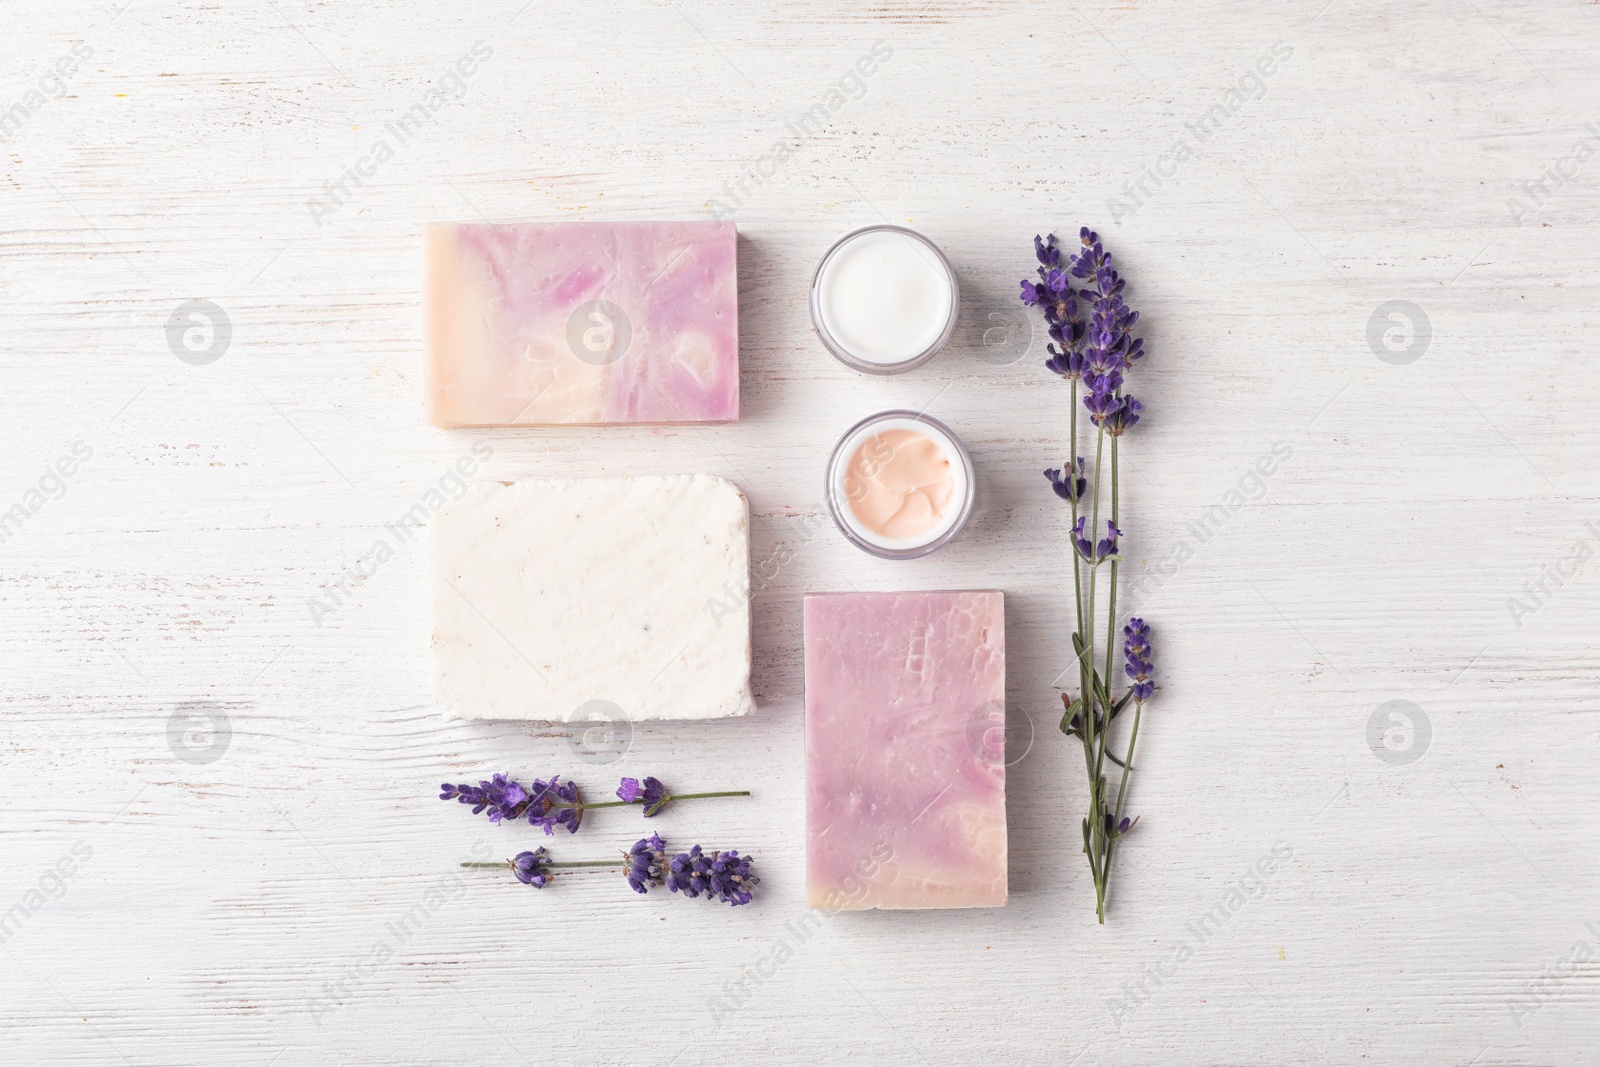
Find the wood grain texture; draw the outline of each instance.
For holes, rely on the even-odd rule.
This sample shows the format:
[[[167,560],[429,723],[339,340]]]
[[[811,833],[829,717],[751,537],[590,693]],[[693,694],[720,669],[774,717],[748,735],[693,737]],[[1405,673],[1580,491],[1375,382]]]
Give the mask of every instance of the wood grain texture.
[[[19,1064],[852,1063],[875,1064],[1580,1064],[1592,1062],[1600,994],[1600,704],[1595,694],[1600,597],[1595,248],[1600,235],[1598,7],[1505,0],[1224,2],[939,0],[873,5],[469,0],[455,5],[9,1],[0,88],[1,508],[28,512],[0,546],[1,917],[34,900],[0,945],[0,1061]],[[428,706],[425,549],[410,541],[319,627],[306,605],[481,439],[494,444],[485,478],[713,471],[749,493],[755,559],[784,561],[755,591],[757,717],[747,721],[638,726],[619,762],[583,763],[566,728],[442,721]],[[1012,732],[1022,755],[1009,774],[1012,903],[994,912],[842,915],[796,936],[804,911],[800,600],[804,590],[1003,588],[1007,592]],[[420,227],[430,220],[699,218],[728,205],[740,182],[743,421],[710,428],[440,432],[423,425],[420,376]],[[1038,471],[1062,460],[1067,399],[1012,302],[1034,232],[1097,225],[1125,267],[1150,353],[1136,373],[1149,418],[1128,438],[1123,513],[1163,684],[1141,737],[1137,833],[1119,854],[1108,925],[1098,928],[1076,840],[1085,787],[1076,751],[1053,729],[1068,647],[1065,524]],[[436,803],[434,785],[499,770],[572,773],[596,791],[620,773],[655,773],[681,788],[753,788],[753,799],[686,805],[659,818],[663,834],[758,852],[764,899],[736,912],[589,883],[536,894],[495,873],[456,878],[460,858],[513,853],[534,839]],[[968,308],[953,349],[910,377],[870,380],[832,362],[810,332],[805,291],[818,256],[842,231],[885,218],[927,231],[957,264]],[[839,433],[867,412],[925,405],[964,437],[978,466],[979,506],[962,538],[918,562],[876,561],[820,526],[822,463]],[[334,211],[308,208],[433,88],[481,40],[493,55]],[[175,358],[167,318],[197,298],[224,309],[232,341],[209,366]],[[1368,749],[1368,720],[1395,699],[1420,707],[1431,733],[1420,760],[1392,766]],[[1373,313],[1395,299],[1424,309],[1432,340],[1414,363],[1384,363],[1367,342]],[[226,714],[232,738],[209,764],[180,742],[193,705]],[[626,845],[640,828],[629,813],[598,812],[565,854]],[[847,99],[801,138],[789,127],[843,84]],[[891,52],[856,91],[846,77],[878,41]],[[76,45],[93,53],[59,84],[49,73]],[[88,449],[59,493],[46,467]],[[1275,848],[1290,857],[1269,877],[1250,874]],[[1266,478],[1251,473],[1276,446],[1290,451]]]

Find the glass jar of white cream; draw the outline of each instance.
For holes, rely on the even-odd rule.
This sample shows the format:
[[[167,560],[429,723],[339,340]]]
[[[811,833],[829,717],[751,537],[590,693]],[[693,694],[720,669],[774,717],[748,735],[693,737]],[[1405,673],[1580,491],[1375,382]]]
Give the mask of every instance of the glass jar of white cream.
[[[914,230],[888,224],[866,227],[845,235],[828,250],[815,272],[809,298],[812,322],[825,347],[843,363],[865,373],[883,375],[902,373],[928,362],[947,343],[956,326],[959,310],[959,289],[952,266],[937,245]]]
[[[974,469],[969,455],[955,433],[937,419],[911,410],[888,410],[860,421],[844,434],[829,459],[825,492],[830,514],[845,537],[862,550],[887,559],[908,559],[928,554],[953,539],[972,511],[975,492]]]

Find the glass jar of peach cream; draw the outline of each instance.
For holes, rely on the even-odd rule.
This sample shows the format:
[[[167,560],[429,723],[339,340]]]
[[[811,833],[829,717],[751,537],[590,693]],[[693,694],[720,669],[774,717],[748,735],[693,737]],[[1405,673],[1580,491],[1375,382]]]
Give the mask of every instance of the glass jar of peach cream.
[[[831,455],[827,469],[825,496],[832,518],[845,537],[862,550],[886,559],[909,559],[926,555],[950,541],[961,529],[972,510],[975,493],[975,476],[971,458],[955,433],[939,420],[913,410],[886,410],[862,420],[846,431]]]

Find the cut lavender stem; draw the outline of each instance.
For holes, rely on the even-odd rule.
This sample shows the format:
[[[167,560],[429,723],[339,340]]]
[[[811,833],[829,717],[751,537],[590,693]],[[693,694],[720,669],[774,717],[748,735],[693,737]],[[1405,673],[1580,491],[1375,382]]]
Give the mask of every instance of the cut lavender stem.
[[[760,879],[752,872],[753,858],[733,850],[704,851],[699,845],[669,858],[664,840],[657,834],[639,840],[618,860],[576,861],[551,861],[545,848],[522,853],[502,863],[461,862],[463,868],[489,868],[508,867],[519,882],[538,888],[547,887],[557,870],[588,868],[620,870],[628,884],[636,893],[647,894],[651,888],[665,887],[672,893],[680,893],[689,898],[705,897],[736,906],[750,903]]]
[[[1072,505],[1072,524],[1068,539],[1073,555],[1076,628],[1071,640],[1078,670],[1078,696],[1063,692],[1062,731],[1080,740],[1090,784],[1089,811],[1082,822],[1084,846],[1094,877],[1097,916],[1103,924],[1113,845],[1138,822],[1121,814],[1143,705],[1153,692],[1147,626],[1138,618],[1124,626],[1127,691],[1116,700],[1110,692],[1116,628],[1117,575],[1122,535],[1118,480],[1120,439],[1143,419],[1144,404],[1124,390],[1125,377],[1144,354],[1143,340],[1132,335],[1140,316],[1122,297],[1126,284],[1097,234],[1084,226],[1079,233],[1079,249],[1069,252],[1054,234],[1033,239],[1038,279],[1021,282],[1021,301],[1042,311],[1050,338],[1045,368],[1071,382],[1069,464],[1044,472],[1054,495]],[[1080,384],[1096,464],[1092,486],[1079,450],[1077,398]],[[1133,725],[1122,757],[1109,749],[1117,715],[1131,702],[1134,706]],[[1123,769],[1113,806],[1104,771],[1106,760]],[[1110,513],[1105,535],[1097,540],[1103,490],[1108,490]],[[1106,439],[1110,439],[1110,483],[1100,480]],[[1103,651],[1103,673],[1096,665]],[[1105,614],[1101,629],[1097,607]]]

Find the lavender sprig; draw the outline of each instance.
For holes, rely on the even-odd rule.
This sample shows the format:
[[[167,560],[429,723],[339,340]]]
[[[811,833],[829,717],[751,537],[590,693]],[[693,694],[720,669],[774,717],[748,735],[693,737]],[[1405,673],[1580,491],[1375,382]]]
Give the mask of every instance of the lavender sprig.
[[[656,815],[669,801],[704,798],[751,795],[749,791],[726,791],[670,795],[658,778],[648,777],[643,780],[624,778],[617,792],[619,801],[586,802],[575,783],[562,783],[557,775],[548,781],[534,779],[531,787],[526,787],[502,773],[476,785],[442,783],[440,800],[453,800],[472,806],[473,814],[487,814],[492,822],[515,821],[525,816],[530,824],[543,827],[548,836],[556,826],[564,826],[572,833],[577,832],[585,810],[614,807],[645,803],[645,817]]]
[[[645,808],[643,815],[648,818],[657,815],[670,801],[679,800],[736,796],[750,796],[750,790],[704,792],[672,795],[658,778],[648,776],[642,780],[626,777],[621,780],[616,794],[624,804],[642,803]]]
[[[495,774],[490,780],[480,781],[479,785],[442,783],[440,799],[457,801],[472,806],[474,815],[487,812],[491,822],[515,821],[525,815],[530,825],[541,826],[547,835],[553,834],[556,826],[565,826],[571,834],[577,832],[586,808],[608,805],[585,803],[575,782],[562,783],[557,775],[546,781],[535,778],[530,789],[502,774]]]
[[[1097,915],[1103,924],[1113,844],[1134,827],[1139,819],[1123,817],[1122,810],[1142,706],[1151,694],[1148,630],[1142,620],[1132,618],[1124,629],[1128,689],[1114,701],[1109,687],[1113,662],[1120,536],[1119,438],[1140,422],[1145,405],[1124,390],[1125,377],[1144,353],[1143,340],[1132,335],[1140,316],[1123,298],[1126,283],[1096,233],[1083,226],[1077,250],[1069,253],[1053,235],[1034,240],[1038,281],[1022,281],[1021,301],[1041,309],[1050,331],[1045,368],[1069,381],[1069,462],[1045,473],[1053,492],[1072,507],[1069,543],[1072,550],[1076,621],[1072,640],[1079,672],[1078,697],[1061,694],[1066,708],[1060,729],[1081,741],[1090,785],[1089,813],[1083,820],[1084,849],[1094,875]],[[1094,470],[1092,482],[1078,450],[1078,406],[1081,386],[1083,407],[1094,430]],[[1135,703],[1134,725],[1122,757],[1110,751],[1109,736],[1115,719],[1130,701]],[[1107,759],[1123,769],[1114,807],[1109,801],[1104,765]],[[1094,539],[1100,527],[1102,490],[1108,489],[1110,512],[1105,538]],[[1097,636],[1097,593],[1106,589],[1105,630]],[[1106,438],[1110,439],[1111,476],[1108,488],[1101,477]],[[1104,643],[1104,670],[1095,667],[1100,643]],[[1102,564],[1110,567],[1102,587]]]
[[[523,853],[503,862],[462,862],[462,868],[489,868],[508,867],[519,882],[538,888],[547,887],[558,871],[587,869],[598,870],[620,870],[631,889],[645,895],[650,889],[663,887],[690,898],[707,897],[735,906],[749,904],[760,879],[752,872],[753,858],[733,850],[704,852],[698,843],[685,852],[669,857],[660,834],[639,840],[618,860],[551,861],[545,848]]]

